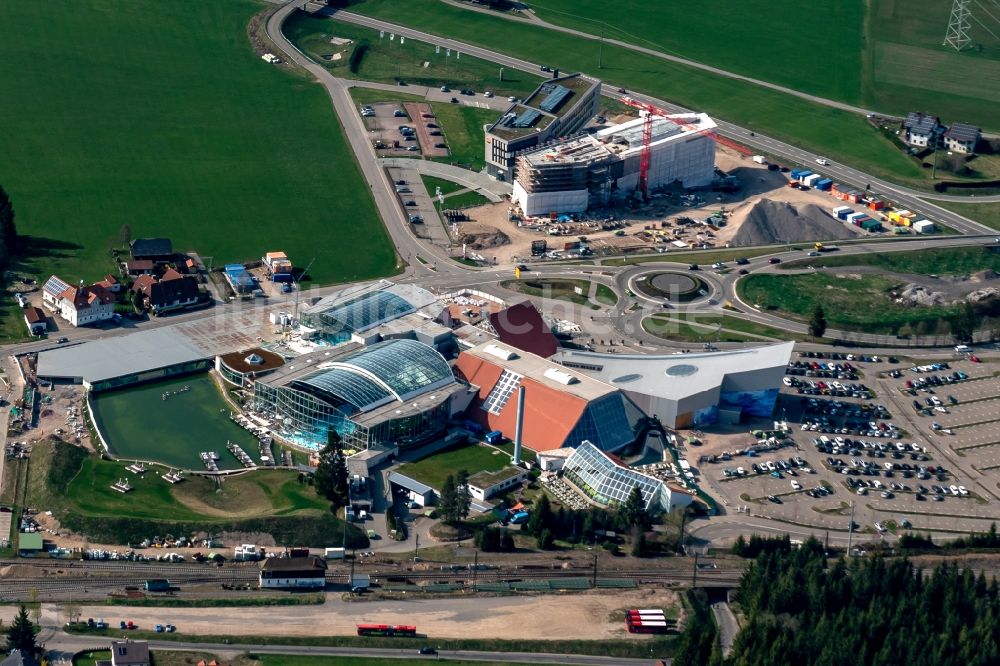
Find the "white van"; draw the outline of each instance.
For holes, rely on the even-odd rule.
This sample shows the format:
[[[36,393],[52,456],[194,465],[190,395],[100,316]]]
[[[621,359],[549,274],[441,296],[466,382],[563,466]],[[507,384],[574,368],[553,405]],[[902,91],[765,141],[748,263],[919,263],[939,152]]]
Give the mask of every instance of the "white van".
[[[954,351],[960,353],[966,353],[971,352],[971,348],[969,346],[962,344],[955,346]]]

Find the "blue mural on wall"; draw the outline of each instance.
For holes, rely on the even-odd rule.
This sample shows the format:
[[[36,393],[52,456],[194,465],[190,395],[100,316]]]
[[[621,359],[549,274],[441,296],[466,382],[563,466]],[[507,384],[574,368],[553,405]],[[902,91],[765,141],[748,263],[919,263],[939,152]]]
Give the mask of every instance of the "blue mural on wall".
[[[773,412],[779,391],[777,388],[752,391],[743,391],[721,392],[720,397],[720,408],[728,410],[740,410],[743,415],[759,418],[770,418]]]
[[[701,427],[713,424],[717,422],[718,418],[719,407],[717,406],[713,405],[694,412],[692,418],[692,425],[695,427]]]

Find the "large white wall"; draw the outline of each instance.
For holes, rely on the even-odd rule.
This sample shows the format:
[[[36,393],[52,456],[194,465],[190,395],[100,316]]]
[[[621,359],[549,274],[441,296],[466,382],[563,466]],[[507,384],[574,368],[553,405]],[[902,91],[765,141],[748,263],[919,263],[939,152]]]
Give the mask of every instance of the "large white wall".
[[[544,215],[554,211],[561,213],[575,213],[587,211],[589,196],[587,189],[539,193],[527,193],[520,183],[515,181],[513,187],[512,200],[520,206],[523,213],[531,216]]]

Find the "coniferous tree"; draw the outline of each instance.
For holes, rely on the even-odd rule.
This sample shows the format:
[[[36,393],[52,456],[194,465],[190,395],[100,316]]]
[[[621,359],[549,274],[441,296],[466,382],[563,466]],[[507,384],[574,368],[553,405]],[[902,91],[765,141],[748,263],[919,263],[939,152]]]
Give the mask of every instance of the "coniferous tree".
[[[7,651],[24,650],[33,653],[36,647],[34,626],[30,620],[28,614],[26,607],[22,605],[14,619],[7,633]]]

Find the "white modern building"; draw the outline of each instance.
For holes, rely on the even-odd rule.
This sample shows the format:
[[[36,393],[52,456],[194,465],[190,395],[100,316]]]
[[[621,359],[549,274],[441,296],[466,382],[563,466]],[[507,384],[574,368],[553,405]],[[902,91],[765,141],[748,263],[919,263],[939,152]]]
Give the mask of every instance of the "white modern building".
[[[688,506],[693,500],[693,493],[679,487],[671,486],[661,480],[628,467],[610,455],[602,451],[588,441],[583,441],[567,459],[563,468],[563,476],[592,501],[603,506],[615,506],[624,504],[637,485],[641,490],[646,511],[652,515]]]
[[[521,484],[529,475],[528,471],[522,468],[512,466],[493,472],[484,471],[471,475],[466,484],[470,494],[474,499],[482,501],[503,493]]]
[[[793,341],[772,345],[723,351],[674,355],[643,355],[609,354],[560,349],[553,360],[565,366],[590,375],[617,388],[649,416],[658,418],[664,425],[673,428],[687,428],[706,425],[717,422],[738,423],[744,418],[771,418],[782,380],[794,346]]]
[[[644,117],[602,130],[525,152],[518,156],[512,199],[525,215],[582,212],[591,206],[605,205],[634,191],[638,185],[643,144]],[[666,118],[658,117],[653,120],[647,185],[651,188],[678,183],[686,189],[707,187],[713,182],[715,159],[714,121],[704,113]]]

